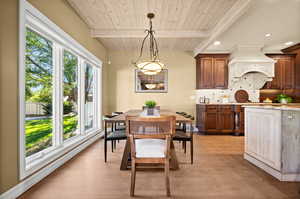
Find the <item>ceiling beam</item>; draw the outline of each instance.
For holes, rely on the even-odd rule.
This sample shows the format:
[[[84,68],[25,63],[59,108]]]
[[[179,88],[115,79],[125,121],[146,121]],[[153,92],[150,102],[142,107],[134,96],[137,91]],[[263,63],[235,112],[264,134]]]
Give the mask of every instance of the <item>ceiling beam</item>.
[[[143,38],[147,35],[146,34],[144,30],[110,30],[92,29],[91,32],[91,36],[95,38]],[[157,38],[205,38],[209,37],[209,32],[205,31],[178,31],[174,30],[170,31],[166,31],[160,30],[162,31],[157,30],[159,31],[155,31],[154,36]]]
[[[227,12],[224,16],[211,31],[211,32],[210,36],[199,44],[194,50],[194,54],[195,56],[200,53],[204,53],[203,52],[215,39],[223,33],[235,22],[249,9],[250,5],[250,4],[252,0],[238,0]]]

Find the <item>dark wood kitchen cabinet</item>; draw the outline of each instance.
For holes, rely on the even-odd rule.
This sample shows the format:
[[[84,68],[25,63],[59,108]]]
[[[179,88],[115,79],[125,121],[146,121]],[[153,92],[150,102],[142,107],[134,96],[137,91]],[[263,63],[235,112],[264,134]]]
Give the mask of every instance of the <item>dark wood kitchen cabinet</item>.
[[[232,105],[215,105],[197,104],[197,127],[201,132],[205,132],[210,133],[208,132],[219,133],[228,133],[233,132],[235,127],[234,125],[235,121],[234,110]]]
[[[267,56],[277,61],[275,64],[275,75],[272,81],[267,83],[264,87],[264,89],[278,89],[282,90],[287,89],[291,89],[295,88],[295,55],[291,54],[283,54],[285,55],[277,54],[267,54]]]
[[[234,105],[234,109],[235,121],[235,126],[234,133],[237,134],[244,134],[244,107],[241,106],[243,105]]]
[[[228,84],[228,54],[200,54],[196,56],[196,88],[199,89],[212,89],[216,88],[223,89],[227,88]]]
[[[222,130],[222,132],[232,132],[234,129],[234,115],[233,106],[231,105],[219,105],[218,110],[218,118],[217,116],[218,122],[218,128]]]
[[[214,77],[213,76],[214,73],[213,60],[212,58],[202,58],[198,60],[197,61],[197,66],[196,70],[197,80],[197,88],[212,88],[213,86]]]
[[[218,104],[214,105],[206,104],[196,104],[196,125],[200,132],[207,133],[225,133],[244,134],[244,108],[240,105],[230,105]]]

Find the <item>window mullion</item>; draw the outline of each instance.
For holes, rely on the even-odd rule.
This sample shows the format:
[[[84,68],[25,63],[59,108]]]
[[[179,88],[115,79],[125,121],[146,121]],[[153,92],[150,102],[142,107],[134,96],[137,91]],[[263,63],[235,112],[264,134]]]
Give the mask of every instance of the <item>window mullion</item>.
[[[53,137],[53,142],[55,147],[62,147],[63,145],[63,90],[62,86],[63,80],[63,47],[56,43],[54,43],[53,54],[54,65],[53,88],[53,124],[54,128]]]
[[[101,116],[100,110],[100,106],[99,99],[100,101],[99,93],[99,89],[101,85],[99,79],[100,81],[99,74],[99,69],[95,67],[94,69],[95,73],[94,72],[95,80],[95,86],[94,90],[95,96],[95,108],[94,112],[95,118],[95,127],[93,128],[99,129],[100,125],[100,114]]]
[[[98,79],[97,84],[97,107],[98,113],[97,112],[98,121],[97,119],[98,123],[97,121],[98,125],[97,128],[102,130],[102,94],[101,96],[102,90],[102,67],[98,68],[97,69],[97,81]]]
[[[97,92],[98,84],[97,71],[95,67],[93,65],[93,74],[94,80],[93,93],[94,97],[93,95],[94,100],[93,98],[93,102],[94,106],[93,104],[94,109],[93,111],[94,119],[95,123],[94,121],[93,127],[95,130],[98,126],[98,119],[97,115],[98,109],[97,99],[98,101]]]
[[[78,84],[79,91],[78,89],[79,97],[78,96],[79,103],[78,101],[79,106],[78,109],[79,107],[78,113],[79,111],[79,124],[80,134],[82,135],[86,134],[85,131],[84,115],[85,113],[84,108],[85,94],[84,96],[85,86],[84,74],[85,68],[85,60],[80,57],[79,56],[78,67],[79,70],[78,75],[79,81],[78,79],[79,86]]]

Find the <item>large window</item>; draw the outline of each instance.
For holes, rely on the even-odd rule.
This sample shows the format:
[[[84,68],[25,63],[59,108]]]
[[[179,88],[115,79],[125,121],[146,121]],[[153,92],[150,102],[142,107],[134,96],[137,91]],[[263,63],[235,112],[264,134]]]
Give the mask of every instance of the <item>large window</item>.
[[[63,87],[63,100],[64,98],[63,107],[63,131],[64,129],[63,139],[66,140],[70,138],[79,134],[78,123],[78,58],[74,55],[68,51],[64,51],[63,60],[64,64]]]
[[[21,1],[20,5],[24,3],[24,20],[20,20],[20,119],[20,178],[22,179],[47,165],[79,145],[100,132],[101,125],[100,121],[101,115],[101,98],[99,97],[101,92],[101,75],[101,61],[79,44],[47,18],[25,1]]]
[[[26,119],[25,123],[26,145],[26,156],[29,156],[35,153],[39,152],[52,146],[53,130],[52,110],[53,98],[52,96],[53,92],[53,55],[52,57],[53,46],[52,42],[32,30],[28,28],[26,30],[26,44],[25,79],[25,98],[26,102],[25,111]]]

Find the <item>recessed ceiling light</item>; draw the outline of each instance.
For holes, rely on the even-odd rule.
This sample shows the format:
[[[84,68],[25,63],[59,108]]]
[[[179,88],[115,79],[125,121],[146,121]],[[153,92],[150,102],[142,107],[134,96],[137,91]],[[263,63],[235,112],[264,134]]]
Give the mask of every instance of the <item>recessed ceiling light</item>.
[[[215,40],[214,45],[220,45],[222,43],[220,41],[216,41]]]
[[[265,37],[270,37],[271,35],[271,33],[267,33],[266,35],[265,33]]]
[[[289,41],[284,44],[286,45],[291,45],[295,42]]]

